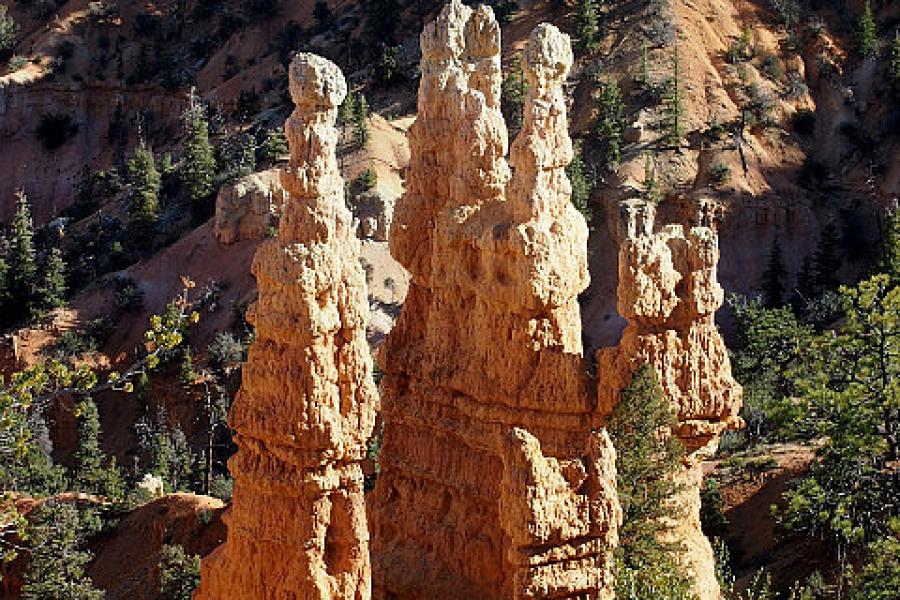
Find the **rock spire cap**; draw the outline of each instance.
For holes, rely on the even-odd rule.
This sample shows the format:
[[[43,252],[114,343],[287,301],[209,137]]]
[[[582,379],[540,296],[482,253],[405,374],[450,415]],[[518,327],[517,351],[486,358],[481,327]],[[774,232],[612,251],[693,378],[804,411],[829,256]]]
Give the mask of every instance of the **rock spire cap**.
[[[339,67],[329,60],[317,55],[309,53],[298,53],[292,60],[289,67],[289,85],[291,97],[296,106],[323,109],[335,109],[343,102],[347,94],[347,85]]]

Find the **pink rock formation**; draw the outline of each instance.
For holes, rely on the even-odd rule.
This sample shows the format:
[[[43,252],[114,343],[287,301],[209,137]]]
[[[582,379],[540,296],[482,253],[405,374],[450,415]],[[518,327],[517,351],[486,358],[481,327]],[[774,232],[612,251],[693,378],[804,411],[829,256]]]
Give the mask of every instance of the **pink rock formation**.
[[[231,184],[223,185],[217,194],[213,233],[219,242],[227,245],[243,240],[261,240],[267,235],[270,228],[275,226],[286,198],[286,194],[280,183],[280,176],[277,168],[248,175]]]
[[[629,321],[618,347],[601,349],[597,354],[599,413],[608,414],[618,401],[620,392],[630,381],[632,373],[644,362],[653,366],[664,390],[678,416],[679,426],[677,433],[687,452],[684,471],[680,477],[686,489],[678,501],[685,513],[673,532],[675,538],[684,545],[683,562],[695,578],[697,595],[703,600],[719,598],[712,549],[700,529],[701,460],[714,450],[724,429],[740,426],[741,387],[732,377],[727,350],[714,322],[714,313],[723,303],[723,292],[716,279],[716,267],[719,256],[717,235],[711,228],[668,225],[654,233],[655,208],[640,199],[622,203],[619,262],[618,311]]]
[[[411,273],[412,281],[400,318],[388,338],[380,358],[385,374],[382,384],[384,428],[380,476],[371,502],[373,574],[376,597],[419,598],[471,597],[475,598],[612,597],[610,564],[620,513],[615,491],[615,453],[605,431],[594,429],[596,401],[583,360],[577,295],[588,285],[585,221],[569,202],[571,189],[564,170],[572,157],[562,85],[573,60],[569,40],[553,26],[540,25],[529,39],[524,66],[529,85],[523,130],[511,149],[512,179],[506,162],[507,132],[500,111],[500,29],[489,8],[471,9],[454,0],[423,33],[418,117],[410,132],[411,158],[406,193],[396,206],[390,237],[391,252]]]
[[[226,518],[228,541],[204,562],[197,599],[365,599],[370,597],[370,569],[362,473],[359,464],[374,423],[376,397],[365,333],[367,306],[364,274],[358,260],[359,244],[351,229],[351,216],[343,202],[343,183],[335,156],[338,135],[335,126],[337,108],[348,90],[337,66],[315,55],[300,54],[290,63],[290,93],[297,107],[285,125],[291,152],[290,166],[282,173],[282,183],[289,195],[277,237],[261,244],[252,267],[259,286],[259,299],[249,313],[258,333],[244,368],[242,387],[229,416],[239,450],[229,463],[235,482],[234,500]]]

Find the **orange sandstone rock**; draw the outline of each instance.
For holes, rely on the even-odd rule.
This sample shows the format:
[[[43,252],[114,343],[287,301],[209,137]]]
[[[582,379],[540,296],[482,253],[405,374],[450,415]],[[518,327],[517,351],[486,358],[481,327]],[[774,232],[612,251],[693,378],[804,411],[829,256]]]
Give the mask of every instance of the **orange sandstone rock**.
[[[641,200],[628,200],[621,205],[618,301],[618,311],[629,321],[618,347],[600,349],[597,354],[599,413],[608,414],[618,401],[620,392],[630,381],[632,373],[642,364],[648,363],[655,369],[660,382],[678,417],[679,427],[676,432],[686,448],[684,471],[678,476],[685,489],[677,500],[685,516],[675,524],[672,536],[684,546],[683,563],[693,576],[697,595],[703,600],[720,598],[711,546],[700,530],[701,460],[715,449],[720,436],[726,429],[739,426],[742,389],[732,376],[727,350],[714,322],[714,313],[723,303],[723,292],[716,279],[716,267],[719,256],[717,235],[711,228],[668,225],[654,232],[655,208]]]
[[[489,8],[471,9],[455,0],[423,31],[418,117],[410,132],[411,159],[406,192],[396,206],[389,239],[392,254],[410,271],[412,281],[402,313],[381,351],[384,434],[381,457],[382,470],[371,502],[373,582],[376,597],[417,598],[524,598],[569,597],[612,598],[610,565],[620,514],[615,489],[615,454],[605,430],[594,429],[596,400],[582,355],[578,294],[587,287],[586,224],[569,200],[571,189],[564,170],[572,157],[562,85],[573,59],[569,39],[550,24],[538,26],[527,43],[524,68],[529,84],[524,126],[510,153],[515,176],[506,163],[507,132],[500,110],[500,29]]]
[[[377,399],[365,331],[368,314],[364,274],[358,260],[359,244],[351,229],[351,216],[343,201],[343,184],[335,154],[338,135],[335,126],[337,108],[348,90],[336,65],[312,54],[299,54],[290,65],[290,93],[297,107],[285,125],[291,152],[290,166],[282,172],[282,185],[290,196],[283,210],[278,236],[261,244],[253,264],[260,296],[248,315],[258,331],[244,368],[242,387],[229,416],[239,450],[228,464],[235,479],[234,497],[225,521],[228,527],[227,542],[203,562],[201,586],[194,599],[366,599],[370,597],[370,568],[362,474],[359,464],[372,429]]]

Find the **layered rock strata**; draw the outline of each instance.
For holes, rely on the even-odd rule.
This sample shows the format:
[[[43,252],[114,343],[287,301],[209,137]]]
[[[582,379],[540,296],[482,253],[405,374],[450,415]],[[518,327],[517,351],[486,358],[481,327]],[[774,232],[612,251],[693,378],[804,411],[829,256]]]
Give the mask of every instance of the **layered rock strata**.
[[[335,126],[337,108],[348,90],[337,66],[315,55],[299,54],[290,64],[290,93],[297,107],[285,125],[292,157],[280,180],[289,197],[283,211],[278,236],[261,244],[253,264],[260,297],[248,314],[258,332],[243,370],[243,384],[229,416],[239,450],[228,463],[235,480],[234,498],[226,518],[228,541],[203,563],[201,586],[194,599],[365,599],[370,597],[370,568],[362,473],[359,465],[374,423],[376,397],[365,333],[367,310],[365,279],[358,258],[360,246],[351,229],[352,218],[344,203],[343,184],[335,154],[338,135]]]
[[[719,255],[717,234],[709,226],[689,227],[674,223],[654,231],[655,208],[642,200],[628,200],[621,204],[618,300],[618,312],[629,321],[619,345],[597,351],[598,413],[608,414],[619,400],[619,393],[629,382],[636,368],[645,363],[652,366],[680,422],[676,433],[686,448],[684,471],[678,477],[684,488],[676,502],[680,512],[672,536],[684,546],[683,562],[696,582],[695,592],[703,600],[719,598],[712,548],[700,529],[700,490],[702,481],[701,460],[714,451],[722,432],[740,425],[741,387],[732,377],[727,350],[714,322],[714,314],[723,303],[723,291],[715,276]]]
[[[392,253],[413,277],[403,310],[381,353],[384,430],[380,476],[371,502],[373,574],[376,597],[407,598],[612,598],[610,564],[620,513],[615,491],[615,454],[606,432],[596,426],[596,398],[583,360],[578,295],[588,284],[585,219],[572,207],[565,169],[572,157],[562,85],[573,60],[569,38],[550,25],[541,25],[530,35],[523,66],[529,85],[524,126],[510,153],[514,176],[506,161],[507,131],[500,110],[500,29],[489,8],[471,9],[455,0],[423,31],[418,117],[410,132],[411,157],[406,192],[396,207],[389,240]]]

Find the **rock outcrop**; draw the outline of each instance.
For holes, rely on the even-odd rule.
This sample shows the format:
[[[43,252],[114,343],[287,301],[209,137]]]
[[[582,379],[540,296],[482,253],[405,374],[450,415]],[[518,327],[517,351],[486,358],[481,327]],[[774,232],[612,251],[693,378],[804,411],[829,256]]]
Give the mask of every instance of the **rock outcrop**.
[[[618,300],[618,312],[629,321],[619,345],[597,351],[598,411],[607,415],[618,401],[620,392],[629,382],[636,368],[645,363],[652,366],[678,417],[679,427],[676,433],[687,449],[684,470],[680,477],[684,490],[677,501],[685,513],[672,534],[684,546],[683,563],[696,580],[696,592],[702,600],[719,598],[712,550],[700,528],[701,460],[714,450],[722,432],[740,425],[741,387],[732,377],[727,350],[714,322],[714,313],[723,303],[723,292],[716,278],[716,267],[719,256],[717,235],[711,227],[670,224],[654,232],[655,208],[642,200],[629,200],[621,203]]]
[[[280,176],[277,169],[253,173],[240,179],[235,183],[221,186],[216,199],[216,210],[214,222],[214,234],[219,243],[228,244],[243,240],[261,240],[267,235],[270,229],[276,225],[286,198],[286,193],[280,183]]]
[[[290,65],[290,93],[297,107],[285,125],[291,152],[290,166],[282,172],[282,183],[288,194],[277,237],[261,244],[252,267],[259,286],[259,299],[248,314],[258,332],[243,370],[243,384],[229,416],[239,450],[228,463],[235,480],[234,498],[225,520],[228,527],[228,541],[204,562],[197,599],[335,598],[364,599],[370,597],[370,568],[362,473],[359,465],[374,423],[376,397],[365,333],[367,306],[364,274],[358,260],[359,247],[343,197],[343,183],[336,159],[336,112],[348,89],[336,65],[311,54],[299,54]]]
[[[507,132],[500,110],[500,29],[489,8],[471,9],[453,0],[423,33],[418,117],[410,132],[411,158],[406,192],[396,206],[389,241],[393,256],[408,269],[413,279],[401,314],[381,353],[384,431],[380,476],[370,505],[374,588],[378,597],[417,598],[474,597],[481,598],[612,597],[610,565],[620,514],[615,489],[615,454],[605,430],[596,427],[596,398],[583,360],[577,295],[588,285],[585,221],[572,206],[565,168],[572,157],[562,85],[573,60],[569,39],[550,24],[534,30],[526,48],[524,69],[529,85],[524,126],[510,153],[514,176],[506,162]]]

